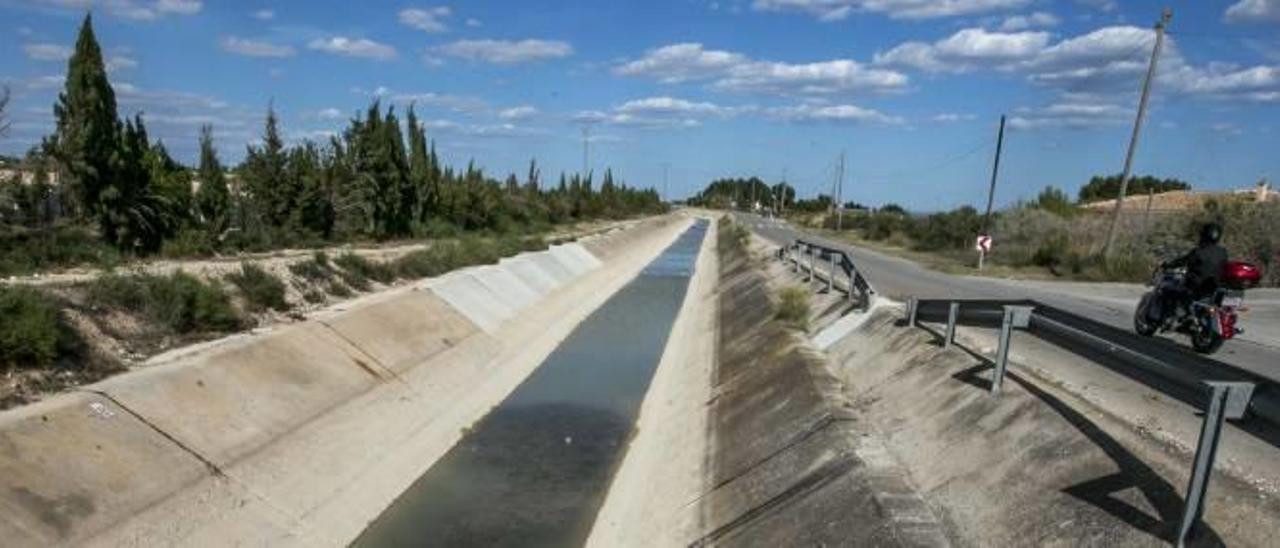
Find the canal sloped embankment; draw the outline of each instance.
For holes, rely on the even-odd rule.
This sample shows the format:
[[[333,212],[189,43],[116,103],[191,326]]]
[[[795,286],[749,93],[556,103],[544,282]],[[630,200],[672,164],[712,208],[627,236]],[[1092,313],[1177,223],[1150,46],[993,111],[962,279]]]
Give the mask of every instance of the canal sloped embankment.
[[[820,355],[809,349],[801,333],[776,320],[772,291],[758,257],[752,258],[737,231],[722,225],[718,238],[718,290],[691,288],[702,310],[678,319],[668,354],[688,357],[682,367],[660,366],[640,420],[640,428],[597,521],[590,544],[601,546],[946,546],[949,542],[945,529],[915,490],[903,469],[889,456],[877,434],[848,407],[839,382]],[[683,328],[701,327],[703,340],[681,339]],[[695,365],[697,356],[715,355],[710,366]]]
[[[344,304],[299,323],[226,339],[173,355],[169,361],[0,415],[0,536],[6,546],[89,545],[330,545],[347,543],[462,436],[463,431],[519,385],[579,323],[628,282],[692,223],[689,216],[675,214],[490,266],[469,269]]]

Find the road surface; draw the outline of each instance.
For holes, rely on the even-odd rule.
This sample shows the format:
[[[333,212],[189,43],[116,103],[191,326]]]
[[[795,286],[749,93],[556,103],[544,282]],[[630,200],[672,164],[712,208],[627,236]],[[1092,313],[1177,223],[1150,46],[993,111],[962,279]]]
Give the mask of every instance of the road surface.
[[[993,299],[1030,299],[1124,329],[1131,329],[1133,310],[1145,288],[1139,284],[1031,281],[952,275],[928,269],[912,261],[859,247],[832,241],[803,231],[783,221],[738,213],[739,220],[766,239],[777,244],[788,243],[799,237],[848,251],[859,269],[879,294],[899,300],[912,296],[924,298]],[[1275,380],[1280,380],[1280,289],[1255,289],[1245,295],[1250,309],[1240,321],[1247,332],[1228,343],[1212,358]],[[1189,342],[1184,335],[1169,335],[1166,343],[1190,353]]]

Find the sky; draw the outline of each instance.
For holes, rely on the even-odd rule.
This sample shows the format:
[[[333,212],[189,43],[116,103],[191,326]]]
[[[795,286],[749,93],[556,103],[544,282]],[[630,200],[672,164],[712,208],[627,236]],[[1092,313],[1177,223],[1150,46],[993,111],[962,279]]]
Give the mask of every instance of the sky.
[[[546,177],[583,169],[585,129],[590,168],[681,199],[717,177],[756,175],[773,183],[785,177],[805,197],[829,191],[845,154],[845,198],[871,205],[895,202],[919,211],[984,202],[1001,114],[1008,117],[997,204],[1032,198],[1048,184],[1074,192],[1093,175],[1120,173],[1163,3],[1139,0],[747,0],[507,1],[473,0],[452,3],[326,0],[0,0],[0,82],[12,88],[11,131],[0,139],[0,153],[20,155],[54,128],[52,110],[81,18],[91,10],[123,116],[142,112],[150,130],[181,162],[195,162],[199,126],[212,123],[222,159],[236,163],[261,134],[264,112],[273,104],[289,141],[325,140],[376,99],[402,112],[413,104],[442,155],[458,167],[472,161],[495,177],[524,172],[535,158]],[[1265,177],[1280,183],[1280,0],[1170,1],[1172,13],[1134,172],[1184,179],[1199,189],[1244,188]]]

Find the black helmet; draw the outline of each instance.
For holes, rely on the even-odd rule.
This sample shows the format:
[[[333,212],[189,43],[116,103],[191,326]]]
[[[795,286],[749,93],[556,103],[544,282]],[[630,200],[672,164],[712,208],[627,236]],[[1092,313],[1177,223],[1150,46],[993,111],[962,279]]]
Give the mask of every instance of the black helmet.
[[[1222,226],[1216,222],[1211,222],[1203,225],[1200,231],[1200,240],[1202,244],[1216,244],[1220,242],[1223,232]]]

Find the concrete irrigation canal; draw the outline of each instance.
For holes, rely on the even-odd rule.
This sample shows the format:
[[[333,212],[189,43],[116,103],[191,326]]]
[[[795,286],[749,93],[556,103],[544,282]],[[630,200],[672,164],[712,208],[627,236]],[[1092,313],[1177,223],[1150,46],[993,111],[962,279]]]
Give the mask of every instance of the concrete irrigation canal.
[[[735,223],[716,212],[680,211],[488,265],[460,270],[337,305],[299,321],[171,353],[132,372],[0,414],[0,538],[4,546],[560,546],[617,547],[718,546],[1170,546],[1273,546],[1280,529],[1280,433],[1245,416],[1224,429],[1204,504],[1190,536],[1181,534],[1203,409],[1026,332],[1012,332],[1002,384],[994,382],[997,330],[978,324],[959,325],[952,343],[939,342],[943,326],[927,314],[910,323],[904,304],[870,291],[849,291],[835,260],[780,261],[778,235],[797,230],[758,219]],[[894,262],[856,262],[873,285],[893,278]],[[950,281],[930,274],[941,292]]]
[[[533,374],[470,431],[356,540],[355,546],[569,546],[581,544],[590,531],[611,476],[625,450],[634,420],[683,300],[706,229],[707,221],[699,221],[630,282],[574,330]]]

